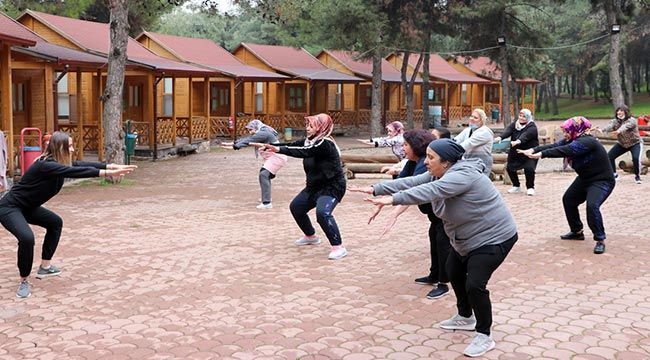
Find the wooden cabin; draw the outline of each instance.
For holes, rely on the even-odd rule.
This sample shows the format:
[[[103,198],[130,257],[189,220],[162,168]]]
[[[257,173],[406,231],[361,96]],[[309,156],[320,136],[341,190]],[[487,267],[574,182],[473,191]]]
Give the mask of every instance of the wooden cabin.
[[[278,73],[264,70],[245,64],[229,52],[211,40],[205,39],[184,37],[148,32],[144,32],[135,39],[157,55],[173,60],[190,63],[219,72],[223,76],[207,78],[207,83],[202,79],[193,79],[193,92],[204,98],[208,98],[207,106],[203,108],[198,108],[201,101],[194,101],[193,114],[207,115],[210,119],[211,135],[216,136],[228,136],[233,134],[229,128],[229,119],[233,119],[239,134],[246,133],[244,127],[250,119],[267,114],[278,109],[271,110],[271,102],[270,89],[282,84],[287,77]],[[188,81],[176,80],[177,96],[183,95],[187,97],[188,91]],[[189,111],[185,108],[175,110],[180,114]],[[187,103],[187,100],[176,99],[179,103]],[[158,101],[161,102],[162,93],[161,91]]]
[[[235,56],[246,64],[263,70],[277,73],[289,77],[282,83],[270,84],[268,91],[269,96],[267,113],[264,117],[269,124],[277,128],[291,127],[300,129],[304,128],[304,118],[307,114],[328,113],[334,120],[337,128],[357,128],[354,107],[354,96],[346,95],[344,84],[357,84],[363,81],[359,78],[327,67],[305,50],[285,46],[265,45],[242,43],[232,52]],[[244,113],[248,114],[248,109],[244,108]]]
[[[502,114],[503,105],[501,99],[502,94],[501,81],[501,71],[496,63],[487,57],[476,57],[474,58],[459,56],[447,60],[451,65],[459,71],[471,75],[475,75],[490,81],[485,86],[484,92],[485,104],[485,110],[490,111],[495,108],[499,109],[499,114]],[[515,79],[519,88],[520,98],[520,108],[526,108],[535,113],[536,84],[541,81],[530,78]],[[512,116],[513,108],[512,103],[509,107]]]
[[[429,68],[430,86],[431,90],[429,97],[431,106],[441,106],[443,111],[443,116],[452,121],[462,119],[469,116],[474,108],[480,107],[484,108],[484,100],[482,96],[482,86],[490,82],[474,75],[466,74],[455,69],[437,54],[431,54]],[[397,68],[401,68],[403,60],[403,55],[391,54],[386,58],[390,63]],[[419,54],[410,54],[408,61],[408,73],[412,74],[420,56]],[[419,70],[419,75],[422,76],[422,64]]]
[[[193,76],[201,78],[215,74],[215,71],[163,58],[153,53],[133,39],[129,38],[127,48],[127,68],[125,74],[124,96],[122,120],[131,120],[132,130],[138,132],[138,148],[146,154],[156,154],[160,148],[176,147],[178,138],[190,143],[209,139],[208,117],[193,117],[155,116],[158,112],[156,108],[157,104],[154,100],[159,83],[165,77],[189,78]],[[66,73],[56,74],[61,76],[58,83],[57,96],[61,104],[54,119],[55,128],[68,131],[79,141],[78,151],[82,157],[84,150],[101,151],[103,140],[101,121],[102,105],[98,104],[100,95],[103,91],[106,78],[106,68],[100,73],[79,67],[67,69]],[[108,24],[79,20],[28,10],[18,18],[19,22],[51,43],[93,55],[106,57],[110,44]],[[66,97],[73,104],[80,98],[81,106],[70,107],[66,114],[65,101]],[[99,134],[99,141],[95,141],[93,134]]]
[[[361,126],[370,124],[370,119],[373,65],[371,60],[364,60],[358,59],[358,54],[354,52],[337,50],[322,50],[317,56],[318,60],[330,68],[361,78],[365,81],[358,84],[344,84],[344,93],[352,97],[354,111],[358,112],[358,122]],[[386,60],[382,58],[382,102],[382,125],[395,121],[404,121],[406,114],[404,94],[401,83],[401,73]],[[414,104],[421,106],[421,87],[422,79],[417,77],[414,92]]]
[[[23,113],[28,106],[25,97],[27,91],[20,86],[14,85],[13,76],[12,78],[14,65],[12,59],[12,47],[30,47],[36,45],[38,38],[33,34],[9,17],[0,12],[0,124],[0,128],[3,132],[6,140],[7,148],[7,172],[10,177],[14,175],[15,160],[14,157],[17,151],[14,145],[15,141],[14,122],[14,113],[19,116],[21,112]]]

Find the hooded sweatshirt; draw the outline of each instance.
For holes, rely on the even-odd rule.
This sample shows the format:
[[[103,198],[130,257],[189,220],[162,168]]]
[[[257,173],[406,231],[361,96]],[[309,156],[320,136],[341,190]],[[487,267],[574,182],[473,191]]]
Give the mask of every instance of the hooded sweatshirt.
[[[428,173],[373,185],[374,195],[382,195],[393,194],[393,205],[410,205],[431,202],[434,214],[443,221],[445,231],[449,237],[453,249],[462,256],[466,256],[472,251],[486,245],[493,245],[502,243],[513,237],[517,232],[515,221],[504,201],[490,179],[483,174],[485,165],[477,159],[468,159],[459,161],[450,167],[442,177],[434,181],[432,176]]]
[[[268,126],[264,125],[254,134],[240,139],[232,146],[236,150],[246,147],[252,142],[265,143],[278,143],[278,134],[276,130]]]
[[[476,129],[466,128],[454,138],[454,141],[462,146],[465,150],[464,159],[470,159],[477,158],[482,160],[485,165],[484,170],[484,174],[488,175],[491,171],[493,160],[492,154],[493,140],[494,135],[491,129],[488,126],[484,125]]]

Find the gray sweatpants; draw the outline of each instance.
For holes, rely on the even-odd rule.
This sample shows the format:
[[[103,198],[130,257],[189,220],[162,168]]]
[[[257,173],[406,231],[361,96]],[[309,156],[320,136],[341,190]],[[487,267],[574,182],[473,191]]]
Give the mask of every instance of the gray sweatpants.
[[[271,180],[276,176],[265,168],[261,168],[259,174],[259,181],[261,189],[261,197],[262,203],[266,204],[271,202]]]

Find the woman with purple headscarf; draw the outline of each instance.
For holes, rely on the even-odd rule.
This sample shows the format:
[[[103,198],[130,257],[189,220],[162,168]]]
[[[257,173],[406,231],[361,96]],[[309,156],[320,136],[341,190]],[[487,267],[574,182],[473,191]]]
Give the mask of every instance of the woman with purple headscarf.
[[[606,150],[598,140],[589,134],[591,124],[588,119],[578,116],[566,120],[561,127],[564,133],[564,138],[556,143],[518,151],[533,159],[556,157],[565,157],[578,176],[566,191],[563,197],[563,203],[566,217],[570,227],[570,232],[559,237],[564,240],[584,240],[583,225],[579,215],[578,206],[586,201],[587,221],[593,234],[593,238],[596,242],[594,249],[594,254],[601,254],[605,252],[605,242],[606,236],[600,207],[614,189],[615,180]]]

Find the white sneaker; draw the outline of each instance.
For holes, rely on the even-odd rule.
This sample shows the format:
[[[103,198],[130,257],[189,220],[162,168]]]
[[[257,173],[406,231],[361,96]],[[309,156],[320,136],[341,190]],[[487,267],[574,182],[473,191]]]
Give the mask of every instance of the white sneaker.
[[[340,245],[341,246],[333,246],[331,251],[328,257],[331,260],[338,260],[348,255],[347,251],[344,246]]]
[[[471,331],[475,330],[476,322],[475,316],[473,314],[467,318],[457,314],[451,318],[440,323],[439,326],[444,329],[451,330],[466,330]]]
[[[529,196],[533,196],[535,194],[535,190],[534,188],[531,188],[527,189],[527,195]]]
[[[520,191],[520,187],[513,187],[508,190],[507,191],[507,192],[512,194],[513,193],[519,193]]]
[[[261,203],[255,207],[258,209],[272,209],[272,203],[264,204],[265,203]]]
[[[300,246],[305,245],[316,245],[321,243],[321,241],[320,237],[316,236],[309,237],[305,236],[304,236],[299,239],[295,241],[295,244]]]
[[[471,357],[478,357],[483,355],[490,350],[494,349],[495,345],[495,341],[489,336],[478,332],[468,347],[464,350],[464,355]]]

